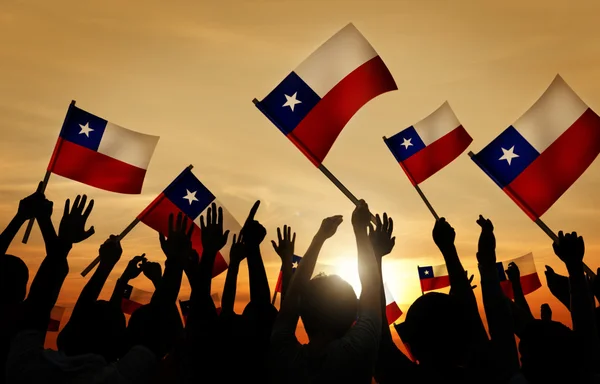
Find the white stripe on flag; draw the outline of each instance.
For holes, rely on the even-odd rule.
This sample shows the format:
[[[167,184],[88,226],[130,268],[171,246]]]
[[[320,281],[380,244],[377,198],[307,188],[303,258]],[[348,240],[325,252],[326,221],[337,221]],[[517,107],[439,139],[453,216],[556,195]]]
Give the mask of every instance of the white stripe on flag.
[[[356,69],[371,59],[379,55],[378,54],[352,23],[350,23],[328,40],[315,51],[296,68],[294,72],[318,95],[322,98],[338,83]]]
[[[512,125],[539,153],[546,149],[580,117],[588,108],[588,107],[573,91],[558,74],[551,84],[545,92],[527,112]]]
[[[413,125],[414,128],[421,139],[426,146],[436,141],[461,125],[461,124],[452,110],[447,101],[430,115],[419,122]]]
[[[98,152],[123,162],[143,169],[147,169],[152,156],[158,141],[159,137],[140,133],[121,127],[108,121],[98,148]]]
[[[387,283],[385,281],[384,284],[385,302],[386,306],[395,302],[395,300],[391,292]]]
[[[508,265],[513,261],[517,266],[519,268],[520,276],[523,276],[532,274],[537,273],[532,252],[525,255],[511,260],[502,261],[502,264],[505,270],[508,269]]]
[[[434,277],[438,277],[445,276],[449,275],[446,265],[447,264],[440,264],[442,265],[438,265],[432,266],[433,272]]]

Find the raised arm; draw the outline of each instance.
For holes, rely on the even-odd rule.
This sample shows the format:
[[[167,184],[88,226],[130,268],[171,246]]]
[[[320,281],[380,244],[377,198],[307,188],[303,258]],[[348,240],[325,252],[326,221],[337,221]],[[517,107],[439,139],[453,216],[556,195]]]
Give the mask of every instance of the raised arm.
[[[137,278],[142,272],[142,265],[147,262],[145,254],[141,254],[143,255],[133,257],[128,263],[120,278],[118,278],[114,289],[110,299],[110,302],[120,308],[121,304],[124,294],[126,288],[130,280]]]
[[[517,307],[526,315],[532,320],[535,319],[533,315],[523,292],[520,280],[520,271],[517,265],[512,261],[508,266],[506,273],[511,284],[513,291],[514,297],[514,301]]]
[[[292,230],[290,226],[284,225],[283,230],[283,236],[281,228],[277,228],[277,234],[278,240],[276,244],[275,240],[271,242],[274,249],[280,258],[282,263],[281,270],[282,274],[281,293],[281,302],[286,298],[286,292],[293,275],[293,259],[295,247],[296,233],[292,234]]]
[[[241,262],[246,256],[245,246],[241,232],[237,237],[234,233],[233,240],[230,252],[230,259],[222,297],[221,302],[221,316],[226,316],[234,314],[234,306],[236,294],[237,283],[237,279],[239,271],[239,267]]]
[[[266,229],[254,218],[261,202],[257,201],[252,208],[242,231],[247,254],[247,258],[249,274],[250,294],[250,301],[256,303],[270,304],[270,291],[268,279],[262,258],[260,249],[260,245],[266,236]]]

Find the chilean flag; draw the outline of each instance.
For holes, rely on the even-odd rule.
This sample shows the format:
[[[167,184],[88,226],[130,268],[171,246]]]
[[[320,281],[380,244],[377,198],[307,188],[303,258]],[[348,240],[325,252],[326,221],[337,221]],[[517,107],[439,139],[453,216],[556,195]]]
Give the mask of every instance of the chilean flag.
[[[472,157],[473,161],[498,184],[532,220],[536,220],[548,210],[559,198],[583,173],[591,164],[600,152],[600,117],[589,108],[572,90],[559,75],[538,100],[516,123],[509,127],[478,153]]]
[[[446,102],[426,118],[389,138],[384,138],[385,143],[405,172],[414,186],[421,183],[457,158],[469,145],[473,140],[458,120],[447,102]]]
[[[422,292],[426,292],[443,288],[450,286],[450,281],[449,276],[446,265],[442,263],[442,265],[418,267],[419,278]]]
[[[121,304],[121,309],[123,313],[131,315],[136,310],[144,305],[149,304],[152,298],[153,293],[136,288],[128,284],[125,289]]]
[[[140,194],[149,163],[160,137],[143,134],[129,130],[114,124],[83,110],[78,108],[72,102],[70,106],[49,164],[47,170],[53,173],[88,185],[113,192],[128,194]]]
[[[180,211],[193,221],[195,228],[192,235],[192,245],[200,257],[202,256],[202,246],[199,219],[201,214],[214,202],[223,209],[223,227],[231,233],[239,233],[241,226],[235,219],[215,197],[194,175],[189,166],[142,212],[137,216],[138,220],[166,236],[168,235],[168,222],[170,213],[176,216]],[[229,260],[229,251],[233,236],[229,235],[228,242],[218,254],[214,265],[213,276],[216,276],[227,269]]]
[[[389,325],[393,324],[403,313],[397,304],[387,284],[388,283],[384,283],[384,288],[386,304],[386,317]]]
[[[50,317],[47,330],[49,332],[58,332],[60,327],[60,324],[64,314],[66,308],[58,306],[54,306],[51,311]]]
[[[380,94],[397,89],[396,83],[383,61],[370,44],[352,24],[348,24],[316,50],[283,80],[277,87],[260,102],[255,100],[255,105],[268,118],[317,166],[321,164],[343,128],[356,112],[366,103]]]
[[[514,295],[511,282],[509,281],[505,271],[508,269],[508,265],[513,261],[519,269],[520,275],[520,280],[523,292],[526,295],[538,289],[542,286],[534,263],[533,255],[530,253],[521,257],[511,260],[504,261],[496,263],[502,289],[505,295],[510,299],[514,299]]]
[[[294,255],[292,261],[292,272],[294,273],[298,267],[300,262],[303,258],[300,256]],[[282,279],[283,271],[280,269],[275,289],[276,292],[281,293],[282,287]]]

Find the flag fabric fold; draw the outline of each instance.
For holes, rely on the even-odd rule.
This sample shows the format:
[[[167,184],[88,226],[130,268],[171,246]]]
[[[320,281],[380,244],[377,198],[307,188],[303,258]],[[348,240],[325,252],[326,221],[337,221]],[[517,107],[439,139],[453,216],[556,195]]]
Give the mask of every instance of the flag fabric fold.
[[[50,332],[58,332],[60,328],[60,325],[66,309],[65,307],[57,306],[56,305],[52,308],[51,312],[47,331]]]
[[[190,219],[195,227],[192,236],[192,245],[200,257],[202,256],[202,244],[200,226],[200,215],[207,210],[213,202],[223,209],[223,224],[224,230],[230,230],[228,242],[217,255],[213,270],[213,276],[217,276],[228,268],[229,258],[229,252],[234,234],[240,233],[241,226],[236,220],[216,198],[196,177],[192,172],[190,168],[186,168],[151,204],[137,216],[140,221],[164,235],[168,235],[168,221],[170,213],[175,216],[181,212]]]
[[[534,221],[540,218],[588,168],[600,152],[600,117],[595,113],[580,99],[560,76],[557,76],[545,92],[529,110],[471,159]]]
[[[456,117],[449,104],[446,102],[426,118],[389,138],[384,138],[384,142],[404,171],[413,185],[418,185],[450,163],[466,150],[472,141],[471,137]]]
[[[449,276],[447,268],[445,264],[439,265],[418,267],[419,278],[422,292],[426,292],[443,288],[450,286]]]
[[[153,295],[153,292],[149,292],[132,286],[128,284],[125,289],[121,304],[121,308],[124,313],[130,315],[136,310],[144,305],[149,304]]]
[[[496,265],[498,272],[502,289],[505,295],[510,299],[514,299],[514,295],[511,282],[509,281],[505,271],[508,269],[508,265],[513,261],[519,269],[520,275],[520,280],[523,292],[526,295],[538,289],[542,286],[541,282],[537,273],[532,253],[528,254],[515,259],[505,261],[497,262]]]
[[[397,89],[396,83],[380,56],[351,22],[323,44],[286,77],[279,85],[260,102],[255,102],[257,108],[281,130],[316,167],[320,165],[345,126],[355,113],[366,103],[380,94]]]
[[[160,137],[143,134],[121,127],[81,109],[71,104],[66,117],[47,169],[53,173],[94,187],[113,192],[128,194],[140,194],[148,166]]]
[[[386,304],[386,317],[389,325],[393,324],[397,319],[401,317],[403,313],[396,302],[387,283],[384,283],[384,288]]]
[[[276,281],[275,291],[279,293],[281,293],[282,287],[282,283],[283,271],[284,270],[280,269],[277,282]],[[292,272],[294,273],[298,267],[299,264],[302,259],[302,257],[300,256],[294,255],[292,261]]]

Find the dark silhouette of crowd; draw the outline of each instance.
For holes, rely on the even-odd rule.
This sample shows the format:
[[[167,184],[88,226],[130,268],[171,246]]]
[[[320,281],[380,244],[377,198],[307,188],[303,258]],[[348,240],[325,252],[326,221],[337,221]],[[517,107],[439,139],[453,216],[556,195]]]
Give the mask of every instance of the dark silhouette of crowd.
[[[561,276],[547,266],[546,277],[551,292],[571,311],[572,329],[552,319],[552,310],[546,303],[540,308],[541,318],[535,318],[521,290],[518,267],[512,263],[507,272],[514,291],[514,301],[503,295],[496,265],[496,242],[492,221],[481,216],[476,220],[481,228],[477,257],[487,328],[480,316],[472,282],[463,267],[455,245],[455,229],[443,218],[436,221],[431,235],[445,260],[451,284],[450,294],[431,292],[420,296],[408,309],[404,323],[393,325],[409,353],[405,354],[394,343],[386,317],[386,303],[382,278],[382,259],[395,247],[392,218],[386,214],[373,216],[365,202],[361,200],[350,217],[355,236],[361,293],[358,298],[351,285],[337,275],[313,274],[321,249],[342,223],[342,215],[324,218],[296,270],[292,270],[296,235],[288,225],[279,229],[273,245],[282,262],[282,299],[279,311],[273,304],[260,247],[268,232],[255,218],[260,202],[254,204],[240,234],[231,234],[223,228],[223,210],[213,204],[201,218],[202,255],[192,249],[191,236],[195,226],[182,214],[168,217],[169,235],[158,237],[165,256],[164,266],[147,260],[144,255],[132,258],[115,285],[110,301],[98,300],[102,289],[123,253],[118,236],[110,236],[99,248],[100,262],[80,294],[68,322],[57,336],[57,350],[43,348],[51,313],[69,271],[69,252],[95,233],[87,222],[95,204],[84,195],[65,202],[58,228],[52,223],[53,205],[38,188],[36,192],[20,201],[16,214],[0,237],[0,292],[3,308],[0,332],[2,383],[373,383],[534,383],[595,383],[600,379],[600,347],[595,299],[600,299],[600,279],[585,275],[584,262],[584,240],[575,233],[561,233],[552,246],[555,254],[565,265],[569,276]],[[28,219],[35,219],[45,242],[46,255],[29,287],[29,269],[20,258],[5,253],[21,227]],[[135,311],[127,322],[120,306],[129,282],[143,273],[156,287],[150,302]],[[227,244],[228,236],[233,238],[220,312],[215,306],[211,293],[212,270],[218,252]],[[240,315],[234,312],[238,271],[245,258],[249,269],[250,299]],[[184,274],[192,288],[188,315],[183,321],[176,304]],[[302,345],[295,336],[300,318],[310,341]]]

